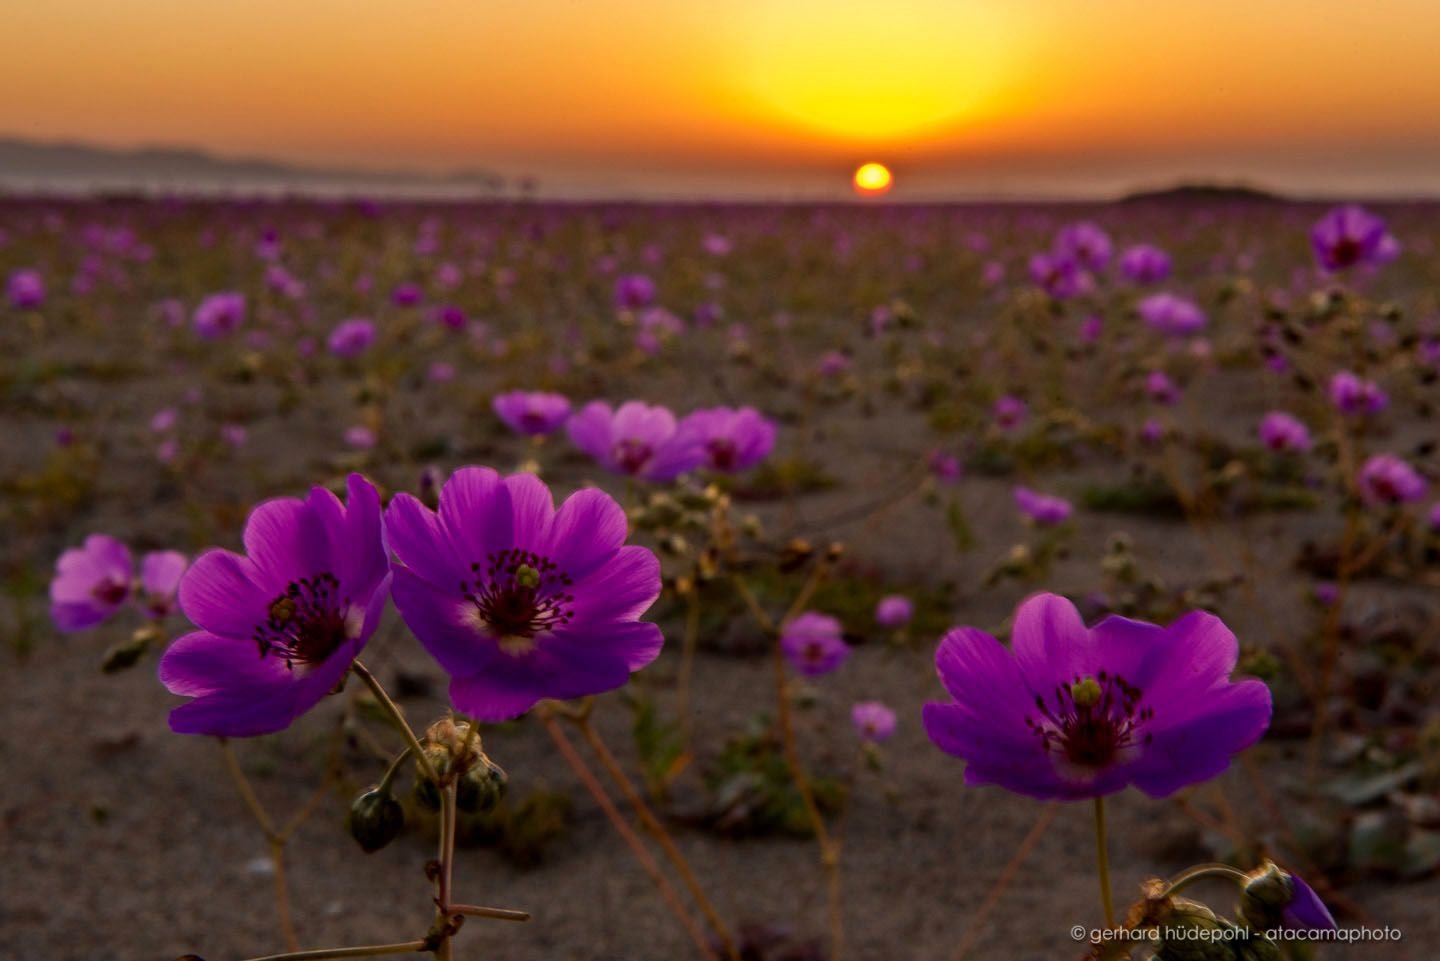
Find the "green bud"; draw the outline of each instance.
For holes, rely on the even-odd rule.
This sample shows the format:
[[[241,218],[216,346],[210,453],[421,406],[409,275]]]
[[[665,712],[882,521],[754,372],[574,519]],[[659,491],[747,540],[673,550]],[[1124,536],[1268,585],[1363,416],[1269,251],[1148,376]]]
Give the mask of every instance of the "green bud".
[[[347,819],[347,827],[351,835],[366,853],[372,853],[386,846],[397,837],[404,825],[404,815],[402,805],[386,790],[375,788],[357,797],[351,805]]]
[[[478,813],[492,810],[504,796],[509,779],[504,770],[486,757],[481,764],[472,767],[458,780],[456,803],[458,809],[467,813]]]
[[[1280,926],[1283,910],[1294,897],[1294,884],[1289,874],[1268,859],[1262,866],[1249,873],[1249,879],[1242,888],[1239,905],[1239,912],[1243,920],[1256,930],[1265,930]]]

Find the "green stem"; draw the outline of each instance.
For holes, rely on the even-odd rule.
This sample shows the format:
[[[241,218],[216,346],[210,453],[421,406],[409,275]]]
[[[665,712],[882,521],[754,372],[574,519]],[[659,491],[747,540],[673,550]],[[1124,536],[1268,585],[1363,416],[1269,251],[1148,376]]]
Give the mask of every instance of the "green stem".
[[[370,957],[390,954],[417,953],[426,950],[427,942],[423,940],[407,942],[391,944],[308,950],[267,956],[251,959],[249,961],[316,961],[320,959]]]
[[[352,670],[366,684],[381,706],[391,717],[395,725],[405,737],[414,756],[428,778],[439,785],[440,779],[438,773],[431,764],[418,738],[406,720],[399,706],[393,701],[375,676],[357,660],[352,663]]]
[[[1094,808],[1096,835],[1097,866],[1104,916],[1107,927],[1112,929],[1116,926],[1110,881],[1106,837],[1106,824],[1103,797],[1097,796],[1094,800]]]

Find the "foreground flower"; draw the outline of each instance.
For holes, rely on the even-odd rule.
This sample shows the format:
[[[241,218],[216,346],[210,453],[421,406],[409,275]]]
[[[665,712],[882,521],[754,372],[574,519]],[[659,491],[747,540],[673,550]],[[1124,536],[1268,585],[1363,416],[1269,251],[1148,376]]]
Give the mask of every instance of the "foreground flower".
[[[659,654],[663,640],[659,626],[638,620],[660,595],[661,582],[658,558],[644,546],[626,545],[626,514],[610,496],[594,488],[575,493],[556,511],[549,489],[535,475],[519,474],[504,478],[488,468],[467,467],[451,476],[440,492],[438,513],[407,494],[398,494],[387,509],[386,528],[396,557],[394,599],[406,624],[451,677],[450,698],[457,709],[482,722],[519,717],[542,698],[571,699],[618,689]]]
[[[1153,797],[1165,797],[1185,786],[1214,778],[1229,766],[1232,756],[1257,742],[1270,722],[1271,700],[1268,688],[1259,680],[1230,681],[1239,651],[1235,637],[1216,616],[1195,611],[1164,627],[1111,615],[1088,631],[1072,603],[1058,595],[1040,594],[1025,600],[1016,612],[1010,650],[990,635],[971,627],[956,628],[943,637],[936,658],[937,672],[954,703],[929,703],[922,716],[929,738],[945,752],[966,760],[966,784],[992,784],[1039,799],[1080,799],[1115,793],[1132,784]]]
[[[245,556],[215,548],[199,556],[179,584],[181,610],[201,629],[180,638],[167,649],[159,665],[160,680],[172,693],[195,698],[170,713],[170,726],[174,732],[236,737],[281,731],[335,689],[377,625],[387,597],[390,579],[377,491],[366,479],[357,474],[350,475],[346,505],[327,489],[315,487],[307,499],[281,498],[263,502],[252,511],[244,531]]]
[[[659,482],[667,482],[699,465],[701,456],[698,446],[677,436],[678,426],[673,413],[663,406],[652,406],[639,401],[630,401],[613,410],[607,403],[597,401],[589,403],[567,423],[567,431],[572,442],[612,472]]]
[[[81,547],[69,549],[63,552],[57,562],[55,575],[50,585],[51,615],[56,628],[66,632],[82,630],[100,624],[118,611],[130,595],[134,573],[131,553],[123,543],[103,534],[91,534]]]
[[[859,702],[852,707],[851,716],[853,726],[862,740],[873,743],[879,743],[889,739],[894,734],[896,727],[896,716],[894,711],[881,702],[875,701]]]
[[[797,616],[785,625],[781,632],[780,643],[783,654],[797,671],[808,676],[819,676],[835,670],[846,660],[850,652],[849,647],[843,639],[843,632],[839,619],[815,612],[806,612]]]
[[[1391,454],[1381,454],[1370,457],[1362,467],[1356,483],[1362,500],[1371,505],[1393,505],[1417,501],[1424,497],[1427,487],[1425,479],[1405,460]]]
[[[519,433],[534,436],[551,434],[564,425],[570,414],[571,406],[569,399],[557,393],[518,390],[498,395],[492,401],[492,409],[509,427]]]
[[[1291,415],[1282,411],[1271,411],[1262,418],[1258,428],[1259,437],[1266,447],[1273,451],[1282,452],[1304,452],[1310,450],[1312,443],[1309,431],[1303,423]]]
[[[741,408],[715,407],[694,411],[682,420],[678,430],[683,443],[688,442],[698,445],[705,467],[721,473],[738,473],[753,467],[765,458],[773,448],[777,431],[775,423],[750,406]]]

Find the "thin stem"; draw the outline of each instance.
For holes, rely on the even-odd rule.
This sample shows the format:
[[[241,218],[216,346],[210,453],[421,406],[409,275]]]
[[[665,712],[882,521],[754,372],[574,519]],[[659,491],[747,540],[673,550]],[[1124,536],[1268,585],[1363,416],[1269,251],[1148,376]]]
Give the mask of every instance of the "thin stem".
[[[401,943],[297,951],[249,959],[249,961],[318,961],[322,959],[368,957],[392,954],[417,953],[425,950],[428,942],[421,940]]]
[[[276,830],[273,822],[260,801],[249,780],[244,773],[227,738],[218,738],[227,769],[243,801],[257,822],[266,840],[274,877],[276,908],[281,932],[288,948],[293,951],[298,948],[298,939],[293,924],[290,906],[284,859],[285,835]]]
[[[294,929],[289,900],[287,876],[285,862],[285,842],[283,838],[275,837],[270,840],[270,856],[273,867],[276,903],[280,926],[288,948],[292,950],[298,948],[298,938]]]
[[[682,926],[703,957],[707,959],[713,957],[713,953],[702,932],[651,854],[617,808],[598,779],[573,746],[550,711],[542,709],[538,713],[547,732],[571,768],[594,799],[656,887],[663,900]]]
[[[438,773],[431,764],[418,738],[406,720],[402,710],[393,701],[375,676],[357,660],[352,663],[352,671],[361,678],[404,736],[418,763],[428,778],[438,784],[440,780]]]
[[[692,720],[690,706],[690,692],[697,649],[700,623],[700,613],[698,584],[692,581],[686,593],[687,608],[682,645],[682,660],[678,679],[677,710],[680,720],[683,742],[688,750],[692,729]]]
[[[527,911],[515,909],[507,909],[465,904],[452,904],[448,906],[449,913],[515,922],[524,922],[531,920],[531,914]]]
[[[1001,899],[1029,855],[1059,811],[1059,805],[1052,803],[1045,806],[1036,822],[1017,848],[1010,861],[1004,868],[982,903],[970,920],[951,961],[962,961],[975,939],[982,930],[985,921]]]
[[[443,786],[439,833],[438,868],[436,875],[436,898],[437,914],[434,927],[439,933],[439,939],[434,950],[436,961],[450,961],[453,957],[450,936],[450,916],[449,905],[451,889],[456,812],[456,785],[452,782]]]
[[[1094,800],[1094,808],[1096,836],[1097,868],[1104,916],[1107,927],[1112,929],[1116,927],[1114,910],[1109,875],[1105,814],[1103,797],[1097,796]]]
[[[1167,897],[1177,893],[1193,883],[1209,878],[1222,878],[1233,881],[1242,886],[1250,880],[1249,875],[1227,864],[1215,862],[1195,866],[1172,878],[1161,892],[1159,897]]]
[[[705,893],[684,855],[679,850],[668,832],[630,780],[595,728],[586,714],[576,721],[578,728],[619,790],[634,810],[643,825],[656,839],[667,858],[679,874],[682,881],[691,894],[714,934],[719,938],[730,961],[739,961],[738,949],[712,903]]]
[[[801,763],[795,737],[787,688],[787,678],[784,656],[779,644],[775,642],[772,646],[780,736],[788,770],[796,788],[820,849],[822,869],[826,876],[829,907],[831,942],[831,961],[839,961],[843,944],[843,917],[840,901],[839,868],[839,849],[829,834],[814,798],[807,775]]]
[[[273,823],[239,764],[234,752],[226,738],[220,737],[219,741],[228,771],[240,794],[242,799],[268,840],[279,837]]]

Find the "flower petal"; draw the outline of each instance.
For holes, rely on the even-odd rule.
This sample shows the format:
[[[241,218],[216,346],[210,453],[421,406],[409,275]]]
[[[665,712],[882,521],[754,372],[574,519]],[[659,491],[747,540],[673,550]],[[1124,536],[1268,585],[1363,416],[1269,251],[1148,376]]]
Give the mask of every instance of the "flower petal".
[[[481,629],[477,622],[466,617],[475,608],[457,593],[442,591],[407,568],[396,567],[391,589],[395,604],[406,624],[425,648],[447,672],[453,675],[468,675],[484,670],[499,654],[496,641]]]

